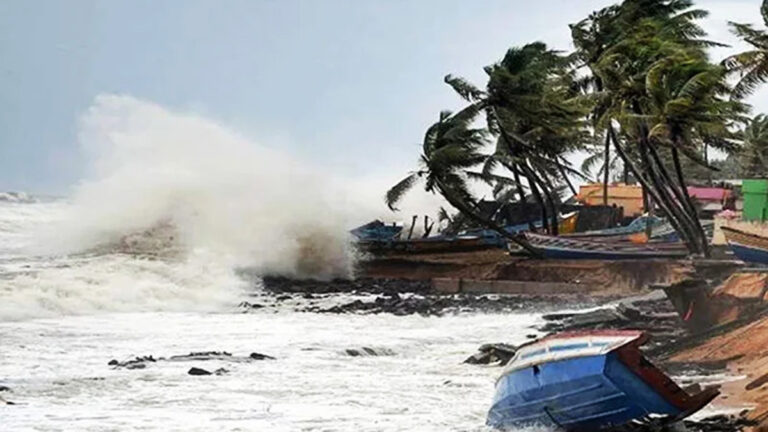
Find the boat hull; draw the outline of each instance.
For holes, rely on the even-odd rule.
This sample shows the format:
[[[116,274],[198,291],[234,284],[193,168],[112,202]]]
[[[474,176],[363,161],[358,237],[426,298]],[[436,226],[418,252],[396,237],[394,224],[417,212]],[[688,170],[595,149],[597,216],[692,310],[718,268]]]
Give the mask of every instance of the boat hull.
[[[651,413],[674,416],[682,412],[663,398],[650,386],[623,364],[616,353],[611,354],[577,358],[544,364],[514,372],[502,378],[497,384],[497,393],[488,416],[488,424],[496,428],[507,429],[536,425],[553,427],[557,426],[574,431],[588,431],[624,424],[636,418],[641,418]]]
[[[569,238],[548,236],[530,233],[526,233],[526,238],[534,249],[538,251],[544,258],[576,260],[581,259],[604,260],[627,260],[669,258],[681,258],[687,255],[687,250],[683,249],[682,245],[676,245],[669,247],[653,247],[645,245],[625,245]]]
[[[743,261],[749,263],[764,264],[768,264],[768,238],[743,231],[738,230],[728,227],[721,227],[729,247],[738,258]]]
[[[663,423],[672,423],[688,416],[702,408],[720,393],[713,387],[695,394],[689,394],[672,381],[669,377],[644,358],[639,348],[648,338],[642,331],[595,331],[562,333],[520,346],[496,384],[496,392],[487,420],[488,425],[505,430],[536,426],[555,427],[569,431],[596,431],[650,418]]]
[[[745,262],[763,264],[768,265],[768,250],[756,247],[752,247],[735,243],[729,243],[730,248],[739,259]]]

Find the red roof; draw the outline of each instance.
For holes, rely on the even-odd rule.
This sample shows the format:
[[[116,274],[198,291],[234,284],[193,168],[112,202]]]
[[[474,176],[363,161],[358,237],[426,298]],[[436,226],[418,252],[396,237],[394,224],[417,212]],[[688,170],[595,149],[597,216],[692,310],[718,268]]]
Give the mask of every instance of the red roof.
[[[729,189],[719,188],[693,187],[689,186],[687,189],[690,196],[699,200],[706,201],[716,201],[721,202],[730,196],[731,192]]]

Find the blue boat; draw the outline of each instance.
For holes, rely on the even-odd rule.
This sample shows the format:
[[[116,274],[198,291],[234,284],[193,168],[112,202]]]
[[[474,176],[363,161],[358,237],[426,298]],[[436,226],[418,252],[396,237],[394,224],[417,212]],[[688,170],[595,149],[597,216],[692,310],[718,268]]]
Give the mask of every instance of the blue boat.
[[[489,426],[506,430],[534,426],[560,428],[569,431],[594,431],[622,425],[632,421],[650,420],[673,423],[694,413],[706,405],[720,393],[713,387],[691,396],[679,387],[668,377],[644,358],[638,348],[649,338],[641,331],[591,331],[558,334],[521,346],[496,383],[496,393],[486,421]]]
[[[572,237],[620,237],[642,232],[646,230],[648,225],[655,227],[662,225],[665,221],[663,219],[653,216],[640,216],[632,221],[629,225],[625,226],[583,232],[570,234],[567,236]]]
[[[667,244],[641,245],[603,242],[552,236],[530,233],[525,233],[525,237],[529,244],[545,258],[556,259],[586,259],[609,260],[627,260],[669,258],[682,258],[687,256],[688,252],[684,245],[675,243]]]
[[[735,255],[741,260],[748,263],[764,264],[768,264],[768,238],[736,229],[723,226],[721,228],[726,238],[727,243]]]
[[[351,230],[350,233],[359,241],[390,241],[396,239],[400,234],[403,229],[402,225],[392,224],[393,225],[388,225],[378,219]]]

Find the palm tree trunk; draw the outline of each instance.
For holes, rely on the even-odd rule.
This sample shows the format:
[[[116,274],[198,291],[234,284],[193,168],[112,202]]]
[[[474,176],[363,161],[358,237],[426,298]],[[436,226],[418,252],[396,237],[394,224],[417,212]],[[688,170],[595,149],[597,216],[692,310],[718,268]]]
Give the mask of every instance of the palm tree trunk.
[[[515,181],[517,185],[517,189],[521,207],[522,205],[525,220],[529,227],[529,231],[535,232],[537,231],[534,223],[527,211],[527,205],[526,196],[524,190],[522,186],[520,175],[518,170],[513,167],[511,170],[513,173]]]
[[[664,167],[657,165],[658,159],[654,162],[655,151],[645,139],[641,137],[641,146],[646,150],[642,152],[648,172],[649,177],[661,200],[665,203],[668,210],[667,216],[671,219],[673,217],[677,218],[682,230],[679,232],[688,247],[690,252],[696,254],[700,253],[701,248],[690,219],[685,209],[680,206],[680,202],[672,194],[677,192],[674,184],[666,181]]]
[[[673,146],[672,151],[673,159],[677,173],[677,182],[673,181],[669,173],[663,163],[656,149],[651,146],[651,153],[664,181],[672,191],[676,199],[680,204],[680,211],[684,216],[694,239],[697,243],[701,252],[708,257],[709,251],[706,236],[701,226],[687,191],[682,175],[679,158],[677,155],[677,149]]]
[[[664,213],[668,215],[670,223],[673,227],[681,236],[685,237],[685,232],[682,228],[682,226],[673,213],[667,208],[667,204],[659,198],[657,191],[651,187],[651,183],[649,179],[643,176],[641,172],[623,150],[616,137],[612,126],[609,126],[609,132],[615,148],[620,157],[627,168],[641,185],[648,195],[657,203]]]
[[[536,179],[540,184],[545,196],[550,209],[551,229],[551,234],[557,236],[559,235],[559,221],[558,217],[559,211],[556,201],[553,197],[553,190],[554,188],[552,183],[544,170],[540,170],[541,176],[537,175],[535,170],[531,167],[532,172]]]
[[[539,205],[541,210],[541,215],[542,227],[546,233],[551,233],[547,208],[543,197],[537,185],[533,174],[528,166],[524,163],[518,163],[524,173],[529,185],[532,194]]]
[[[562,165],[558,164],[557,163],[557,167],[562,177],[568,186],[574,196],[578,196],[578,193],[574,186],[568,177]]]
[[[710,253],[709,243],[699,219],[686,185],[680,161],[679,154],[677,147],[673,145],[672,150],[673,161],[679,184],[684,196],[685,203],[688,209],[691,213],[691,216],[694,220],[695,224],[703,250],[705,257],[709,257]]]
[[[604,159],[604,167],[603,190],[603,205],[606,206],[608,205],[608,188],[610,165],[610,135],[606,132],[605,142]]]

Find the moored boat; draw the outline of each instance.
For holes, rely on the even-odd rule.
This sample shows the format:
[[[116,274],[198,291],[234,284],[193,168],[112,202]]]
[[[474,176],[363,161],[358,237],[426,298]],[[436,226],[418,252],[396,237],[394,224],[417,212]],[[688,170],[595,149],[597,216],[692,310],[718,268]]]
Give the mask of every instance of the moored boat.
[[[715,389],[708,389],[691,396],[678,386],[660,370],[643,357],[639,348],[649,338],[641,331],[591,331],[566,333],[547,337],[520,347],[496,383],[496,391],[487,420],[488,425],[502,429],[513,429],[536,425],[561,428],[567,431],[595,431],[653,417],[671,423],[686,417],[701,409],[720,393]]]
[[[721,229],[724,234],[729,247],[738,258],[747,263],[768,264],[768,237],[765,237],[722,225]]]
[[[683,245],[675,244],[653,246],[592,241],[562,237],[557,237],[531,233],[526,233],[525,236],[533,248],[537,250],[544,258],[567,259],[591,259],[614,260],[635,259],[680,258],[687,256],[688,252]]]

